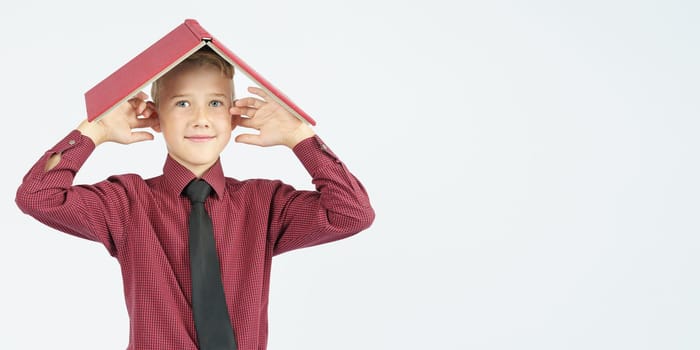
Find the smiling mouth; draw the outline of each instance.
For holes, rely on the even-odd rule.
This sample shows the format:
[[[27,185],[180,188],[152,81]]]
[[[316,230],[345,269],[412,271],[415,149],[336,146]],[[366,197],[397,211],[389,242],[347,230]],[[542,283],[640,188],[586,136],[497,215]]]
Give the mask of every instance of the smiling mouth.
[[[214,136],[203,136],[196,135],[198,136],[186,136],[185,139],[186,139],[193,142],[206,142],[214,139]]]

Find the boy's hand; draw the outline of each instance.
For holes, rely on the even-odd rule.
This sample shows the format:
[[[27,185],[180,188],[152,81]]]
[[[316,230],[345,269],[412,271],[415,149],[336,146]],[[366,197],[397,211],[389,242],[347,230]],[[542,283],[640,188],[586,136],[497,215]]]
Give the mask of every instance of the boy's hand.
[[[248,144],[264,146],[284,145],[292,149],[301,141],[315,134],[313,130],[269,97],[263,90],[256,87],[249,87],[248,91],[262,98],[247,97],[235,101],[229,112],[234,115],[233,124],[258,130],[260,134],[242,134],[236,137],[235,141]]]
[[[81,123],[77,129],[84,135],[90,137],[96,145],[109,141],[126,144],[154,139],[151,133],[143,131],[131,131],[137,128],[152,128],[158,125],[158,119],[152,102],[146,102],[148,95],[143,92],[139,92],[136,96],[116,107],[97,121],[89,122],[86,120]]]

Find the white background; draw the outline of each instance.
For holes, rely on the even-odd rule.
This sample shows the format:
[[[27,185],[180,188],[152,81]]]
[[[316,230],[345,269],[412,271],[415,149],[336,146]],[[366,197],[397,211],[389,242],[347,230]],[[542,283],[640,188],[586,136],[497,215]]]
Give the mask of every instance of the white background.
[[[192,17],[318,120],[317,131],[367,187],[378,217],[370,229],[347,240],[285,254],[275,259],[270,302],[270,349],[700,349],[700,250],[699,121],[700,4],[695,1],[447,1],[190,1],[40,2],[28,0],[0,4],[3,180],[0,207],[6,226],[0,233],[0,349],[125,349],[129,337],[118,264],[101,245],[59,233],[19,212],[13,198],[24,174],[41,154],[85,118],[83,93],[180,23]],[[221,156],[227,176],[279,178],[300,188],[311,188],[309,178],[291,152],[283,148],[264,149],[232,143]],[[127,146],[108,144],[96,149],[76,181],[93,183],[115,173],[135,172],[147,177],[159,175],[166,154],[160,135],[154,142]]]

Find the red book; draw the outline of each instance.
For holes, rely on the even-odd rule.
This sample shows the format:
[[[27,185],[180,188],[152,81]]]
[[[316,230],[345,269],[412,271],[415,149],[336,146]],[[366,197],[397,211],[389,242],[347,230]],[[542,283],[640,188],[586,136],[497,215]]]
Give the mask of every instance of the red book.
[[[210,34],[194,19],[187,19],[180,25],[95,86],[85,93],[87,112],[89,121],[97,120],[113,108],[128,99],[166,73],[199,49],[206,45],[234,66],[234,69],[243,73],[271,96],[278,103],[302,121],[312,125],[317,124],[314,120],[286,96],[219,41]]]

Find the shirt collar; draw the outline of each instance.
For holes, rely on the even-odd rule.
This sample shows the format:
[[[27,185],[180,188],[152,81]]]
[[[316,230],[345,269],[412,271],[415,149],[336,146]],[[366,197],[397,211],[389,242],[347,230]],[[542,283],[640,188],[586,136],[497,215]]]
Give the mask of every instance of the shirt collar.
[[[189,183],[197,177],[188,169],[168,155],[163,168],[163,172],[164,178],[170,189],[174,192],[180,194]],[[202,179],[206,181],[212,188],[219,199],[224,195],[225,185],[225,179],[219,157],[212,167],[203,174]]]

